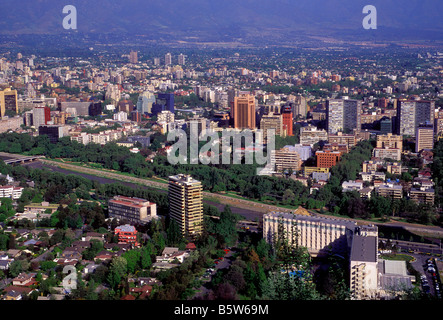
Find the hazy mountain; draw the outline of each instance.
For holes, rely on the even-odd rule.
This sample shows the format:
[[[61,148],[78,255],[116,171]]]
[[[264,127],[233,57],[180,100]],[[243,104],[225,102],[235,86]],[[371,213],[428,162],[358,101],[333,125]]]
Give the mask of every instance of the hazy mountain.
[[[443,40],[443,21],[440,16],[443,11],[443,1],[439,0],[260,0],[174,0],[163,1],[143,0],[87,0],[2,0],[2,17],[0,21],[0,34],[55,34],[68,32],[61,27],[64,16],[62,10],[65,5],[71,4],[77,8],[78,18],[78,32],[87,33],[129,33],[142,34],[152,38],[187,40],[196,38],[207,41],[231,41],[239,38],[246,39],[279,39],[304,35],[364,38],[370,37],[388,40],[405,39]],[[363,30],[362,23],[364,16],[362,9],[366,4],[373,4],[377,9],[378,30]]]

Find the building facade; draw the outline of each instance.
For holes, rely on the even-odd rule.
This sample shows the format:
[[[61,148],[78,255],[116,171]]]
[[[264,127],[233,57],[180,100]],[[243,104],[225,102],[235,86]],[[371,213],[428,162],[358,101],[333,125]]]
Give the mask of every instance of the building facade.
[[[156,204],[144,199],[132,197],[128,197],[117,195],[108,201],[109,218],[115,218],[122,221],[126,221],[133,224],[145,224],[149,222],[157,217],[157,209]]]
[[[201,234],[203,229],[203,214],[202,191],[202,185],[200,181],[194,179],[188,175],[180,174],[178,175],[169,177],[168,191],[169,203],[169,212],[171,219],[177,223],[181,231],[183,236],[187,237],[194,238]]]

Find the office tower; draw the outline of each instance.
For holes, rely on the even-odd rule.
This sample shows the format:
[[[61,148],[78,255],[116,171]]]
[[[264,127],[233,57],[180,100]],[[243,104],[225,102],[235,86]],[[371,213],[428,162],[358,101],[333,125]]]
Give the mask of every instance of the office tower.
[[[151,202],[145,199],[117,195],[110,199],[108,201],[109,218],[115,218],[122,221],[126,221],[133,224],[146,224],[153,219],[157,217],[157,210],[156,203]]]
[[[293,136],[293,117],[292,108],[289,106],[283,106],[281,109],[282,119],[283,129],[286,133],[286,136]]]
[[[153,57],[153,62],[155,66],[161,65],[160,64],[160,58],[156,57],[154,59]]]
[[[169,177],[168,193],[170,218],[177,223],[183,236],[187,237],[194,238],[202,233],[203,225],[202,183],[194,179],[189,175],[180,174],[178,175]]]
[[[156,100],[154,93],[147,91],[146,91],[139,95],[136,108],[138,109],[136,110],[142,114],[151,114],[152,110],[152,107]]]
[[[264,141],[264,143],[267,143],[269,130],[273,128],[275,135],[281,136],[284,134],[283,130],[282,115],[280,114],[275,114],[271,111],[268,115],[263,115],[260,121],[260,128],[262,132]]]
[[[399,100],[397,106],[397,134],[403,135],[407,135],[413,137],[415,136],[417,127],[421,124],[423,124],[427,122],[432,123],[434,122],[435,110],[435,101],[418,101],[404,100],[406,101]]]
[[[171,65],[172,63],[172,57],[170,53],[167,53],[165,56],[165,65]]]
[[[50,120],[51,122],[51,117],[50,113],[51,111],[49,107],[43,106],[41,107],[35,107],[32,111],[32,120],[33,126],[37,129],[42,125],[46,125]]]
[[[135,51],[131,51],[130,54],[129,58],[130,62],[131,63],[135,64],[138,63],[138,53]]]
[[[151,114],[155,115],[161,112],[162,111],[169,111],[173,113],[174,113],[174,94],[172,93],[159,93],[156,99],[156,102],[152,105]]]
[[[57,143],[61,137],[62,138],[64,135],[64,127],[59,125],[40,125],[38,129],[39,135],[46,135],[48,136],[51,143]]]
[[[420,152],[423,150],[427,149],[432,150],[434,146],[434,129],[431,123],[426,123],[418,126],[416,130],[416,145],[415,152]]]
[[[178,56],[178,64],[180,65],[184,65],[185,63],[185,55],[181,54]]]
[[[385,118],[380,121],[380,132],[383,134],[392,133],[392,120],[389,118]]]
[[[251,129],[251,130],[256,128],[256,124],[255,101],[255,97],[249,94],[243,94],[237,97],[234,97],[233,115],[234,121],[234,128],[239,129]]]
[[[4,89],[6,90],[0,91],[0,116],[4,118],[6,111],[11,111],[17,114],[18,112],[17,92],[16,90],[12,90],[9,88]]]
[[[340,131],[345,133],[350,132],[355,129],[359,133],[361,129],[361,110],[362,102],[357,100],[345,99],[328,99],[326,107],[326,114],[327,130],[329,134],[335,134]]]

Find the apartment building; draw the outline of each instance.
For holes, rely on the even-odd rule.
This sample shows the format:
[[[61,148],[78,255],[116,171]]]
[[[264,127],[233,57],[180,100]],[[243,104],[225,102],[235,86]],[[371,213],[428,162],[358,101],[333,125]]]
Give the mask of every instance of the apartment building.
[[[383,148],[374,148],[372,152],[373,152],[373,158],[384,159],[391,159],[397,161],[401,161],[401,154],[402,150],[401,149]]]
[[[358,133],[361,129],[361,115],[362,101],[349,99],[328,99],[326,105],[326,116],[327,128],[328,134],[335,134],[338,132],[344,132],[351,131],[355,129]]]
[[[281,136],[285,136],[286,134],[283,128],[282,115],[280,114],[275,114],[271,111],[268,115],[263,115],[260,121],[260,130],[262,131],[263,137],[265,144],[268,140],[269,129],[270,130],[274,130],[275,135]]]
[[[356,145],[356,136],[352,134],[344,134],[341,132],[337,132],[337,134],[329,134],[328,137],[328,141],[329,143],[346,144],[348,148],[349,149],[350,149]]]
[[[428,122],[433,124],[435,116],[435,101],[413,100],[399,100],[397,106],[397,128],[396,133],[402,135],[408,135],[412,137],[415,137],[417,127],[421,124]]]
[[[367,235],[357,234],[353,236],[350,259],[350,290],[352,295],[352,299],[357,300],[362,300],[374,298],[378,292],[378,239],[377,235]]]
[[[283,172],[287,170],[292,170],[293,172],[300,171],[302,162],[299,154],[296,150],[294,146],[286,146],[279,150],[271,150],[271,167],[274,168],[278,172]]]
[[[157,217],[157,209],[156,204],[144,199],[132,197],[128,197],[117,195],[108,201],[108,209],[110,218],[115,218],[119,220],[126,221],[133,224],[145,224],[149,222]]]
[[[306,247],[309,253],[313,256],[325,255],[331,252],[343,255],[347,255],[349,251],[349,240],[357,224],[349,220],[328,218],[306,215],[278,212],[271,212],[263,215],[263,237],[269,244],[274,245],[279,240],[285,239],[289,245],[297,245]]]
[[[403,138],[401,135],[397,135],[389,133],[385,135],[377,135],[376,146],[376,148],[383,148],[398,149],[403,150]]]
[[[138,246],[139,244],[137,240],[137,231],[135,227],[131,225],[127,224],[116,227],[114,230],[114,235],[118,236],[118,242],[120,243],[129,244],[133,246]]]
[[[418,203],[423,203],[433,205],[435,200],[435,190],[432,188],[421,187],[419,188],[412,188],[409,192],[409,198],[415,202]]]
[[[300,128],[300,144],[304,145],[308,145],[312,146],[317,143],[321,141],[328,141],[328,135],[327,131],[323,130],[311,125],[308,125],[308,126]]]
[[[203,227],[203,214],[202,191],[202,186],[201,182],[193,178],[189,175],[180,174],[178,175],[169,177],[168,194],[170,203],[169,212],[170,216],[178,225],[184,237],[194,238],[202,233]]]
[[[336,165],[340,160],[341,156],[341,152],[337,151],[318,151],[315,153],[317,160],[317,167],[326,168],[330,168]]]
[[[8,185],[4,186],[0,186],[0,198],[10,198],[14,200],[19,199],[21,196],[24,189],[23,187],[16,187]]]
[[[383,184],[376,187],[376,191],[379,195],[384,197],[388,197],[394,200],[397,199],[402,199],[403,197],[403,188],[401,185],[391,184],[393,183],[389,183],[387,184]]]
[[[428,150],[426,149],[432,150],[434,147],[434,129],[433,125],[429,124],[422,124],[417,127],[415,138],[416,136],[416,141],[415,152],[420,152],[423,150]]]

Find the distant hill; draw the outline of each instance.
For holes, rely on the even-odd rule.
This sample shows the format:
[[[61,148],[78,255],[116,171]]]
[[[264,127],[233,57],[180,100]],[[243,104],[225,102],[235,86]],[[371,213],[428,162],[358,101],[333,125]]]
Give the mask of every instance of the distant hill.
[[[57,34],[67,32],[62,26],[63,15],[62,10],[65,5],[71,4],[77,7],[78,15],[78,31],[84,33],[127,33],[144,34],[148,37],[167,39],[196,39],[208,41],[229,41],[237,39],[254,39],[273,40],[305,35],[360,38],[375,37],[386,40],[408,39],[443,40],[443,20],[440,16],[443,11],[443,1],[439,0],[251,0],[172,0],[165,1],[141,0],[64,0],[2,0],[0,26],[0,34]],[[362,29],[363,7],[368,4],[376,5],[378,16],[378,30],[369,30]]]

